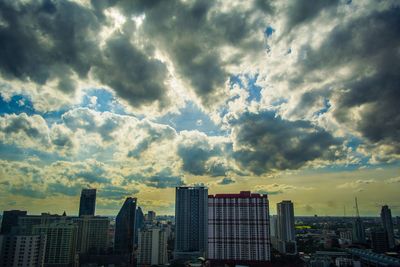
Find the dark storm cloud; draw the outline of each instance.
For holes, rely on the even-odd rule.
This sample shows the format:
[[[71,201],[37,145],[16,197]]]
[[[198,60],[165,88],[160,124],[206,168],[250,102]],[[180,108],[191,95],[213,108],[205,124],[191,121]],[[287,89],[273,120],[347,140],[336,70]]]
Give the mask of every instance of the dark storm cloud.
[[[302,65],[302,73],[307,73],[319,69],[334,69],[350,64],[354,69],[351,77],[339,85],[342,90],[339,95],[334,114],[339,122],[350,124],[372,143],[390,144],[395,149],[395,153],[400,154],[400,107],[399,103],[400,97],[400,55],[399,51],[400,43],[400,7],[394,7],[388,10],[373,12],[367,16],[358,18],[346,24],[341,24],[334,29],[317,51],[307,47],[307,57],[303,60],[299,60]],[[350,109],[363,107],[359,120],[355,121]]]
[[[229,76],[224,66],[232,59],[221,58],[219,48],[230,45],[241,51],[233,60],[239,61],[243,55],[264,49],[262,41],[255,41],[248,37],[256,31],[262,31],[266,27],[259,21],[252,21],[250,17],[254,11],[236,10],[224,13],[214,10],[214,2],[203,0],[191,2],[173,1],[134,1],[130,2],[122,1],[116,2],[115,6],[127,14],[145,14],[145,19],[142,26],[144,34],[153,40],[156,45],[168,54],[172,61],[176,70],[193,88],[195,92],[202,100],[204,104],[209,104],[218,100],[214,96],[218,94]],[[268,9],[270,5],[266,4],[262,8]],[[260,5],[254,5],[255,10]]]
[[[291,5],[290,5],[286,16],[288,17],[287,26],[288,30],[289,30],[298,25],[307,22],[311,21],[319,15],[321,11],[334,7],[338,5],[340,1],[338,0],[326,0],[322,1],[316,0],[293,0]]]
[[[132,174],[126,177],[129,181],[134,181],[145,184],[146,186],[156,188],[173,188],[175,187],[184,185],[185,183],[181,176],[173,175],[172,171],[168,168],[166,168],[155,174],[151,174],[147,176],[145,176],[141,174]]]
[[[129,35],[115,34],[107,41],[104,48],[99,47],[100,40],[98,35],[102,26],[106,24],[102,15],[103,10],[93,10],[69,1],[56,1],[45,0],[33,2],[5,1],[0,2],[0,16],[2,23],[0,30],[0,74],[7,79],[16,78],[25,81],[32,81],[40,85],[58,78],[58,89],[65,93],[73,92],[76,86],[73,78],[74,72],[80,78],[87,78],[89,72],[92,68],[95,75],[100,81],[109,86],[121,97],[127,100],[131,105],[136,107],[158,101],[161,106],[166,105],[164,81],[166,77],[166,68],[160,61],[153,59],[141,52],[131,44]],[[135,31],[131,26],[128,32]],[[100,5],[95,5],[98,9]]]
[[[179,144],[177,153],[182,159],[183,164],[182,169],[187,172],[196,175],[203,175],[211,173],[209,169],[206,165],[207,162],[211,157],[221,155],[222,153],[221,149],[217,146],[215,147],[208,143],[207,139],[203,139],[199,138],[194,140],[190,142],[182,143]]]
[[[164,81],[167,76],[167,70],[164,64],[160,61],[156,59],[151,59],[145,54],[137,49],[131,44],[128,36],[118,34],[108,40],[104,49],[101,63],[93,68],[94,74],[99,80],[113,88],[120,97],[126,100],[133,106],[139,106],[143,104],[149,104],[159,99],[161,106],[166,104],[164,98],[165,90]]]
[[[3,21],[3,25],[0,29],[0,72],[7,78],[17,78],[23,80],[31,80],[39,84],[45,84],[49,79],[60,78],[60,90],[70,93],[74,88],[71,78],[71,69],[81,77],[87,76],[94,53],[92,34],[100,29],[96,19],[92,13],[75,3],[68,1],[59,1],[55,2],[49,1],[22,2],[16,1],[1,1],[0,6],[0,15]]]
[[[226,178],[224,178],[217,183],[220,185],[225,185],[232,184],[236,182],[234,179],[225,177]]]
[[[261,174],[274,169],[282,170],[299,168],[308,162],[319,158],[323,159],[334,160],[333,152],[329,149],[333,146],[341,144],[330,134],[321,128],[317,127],[306,121],[290,121],[284,120],[272,112],[266,111],[258,114],[250,113],[244,113],[236,120],[230,122],[233,128],[234,143],[238,148],[233,153],[233,157],[243,168],[247,168],[256,174]]]

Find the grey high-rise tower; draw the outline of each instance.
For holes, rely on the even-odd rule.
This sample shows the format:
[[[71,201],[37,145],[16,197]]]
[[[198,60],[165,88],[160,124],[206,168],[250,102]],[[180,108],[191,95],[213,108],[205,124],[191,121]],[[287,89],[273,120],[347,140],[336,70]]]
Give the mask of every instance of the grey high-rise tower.
[[[288,254],[296,254],[297,252],[295,232],[294,210],[293,203],[288,200],[277,203],[277,241],[278,249],[281,253]]]
[[[381,209],[381,216],[382,224],[383,228],[387,234],[388,243],[388,247],[391,248],[395,247],[394,232],[392,218],[391,211],[387,205],[383,205]]]
[[[133,252],[134,245],[135,241],[135,220],[137,200],[136,198],[128,197],[125,201],[118,214],[116,218],[115,231],[115,239],[114,248],[117,253],[125,254],[125,253],[129,254]]]
[[[174,257],[179,258],[206,257],[207,251],[207,238],[208,230],[207,232],[208,220],[208,189],[205,187],[176,187],[175,221],[176,225],[175,230],[175,246]]]
[[[95,214],[96,193],[96,189],[82,189],[80,200],[79,215],[80,216],[86,215],[90,215],[94,216]]]

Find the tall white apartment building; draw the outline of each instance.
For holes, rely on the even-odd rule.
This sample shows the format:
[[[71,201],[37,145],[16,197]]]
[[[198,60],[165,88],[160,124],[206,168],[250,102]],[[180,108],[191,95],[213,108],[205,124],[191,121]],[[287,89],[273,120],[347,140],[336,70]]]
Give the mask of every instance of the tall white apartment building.
[[[270,261],[269,203],[267,195],[254,194],[248,191],[243,191],[238,194],[220,194],[208,196],[208,257],[211,261],[223,263],[224,262],[233,262],[237,264],[242,264],[260,262],[260,263]]]

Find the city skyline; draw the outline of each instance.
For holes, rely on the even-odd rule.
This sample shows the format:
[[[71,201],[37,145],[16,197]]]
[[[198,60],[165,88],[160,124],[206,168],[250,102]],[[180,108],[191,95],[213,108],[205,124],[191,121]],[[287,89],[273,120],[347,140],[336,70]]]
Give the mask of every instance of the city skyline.
[[[168,215],[175,214],[175,187],[205,185],[210,195],[244,191],[268,195],[271,214],[276,214],[276,203],[290,199],[295,205],[295,216],[356,216],[353,199],[358,197],[360,216],[380,216],[380,206],[388,205],[393,217],[400,216],[400,96],[398,88],[400,80],[399,28],[400,8],[398,1],[342,0],[235,1],[172,0],[168,1],[93,1],[81,0],[59,1],[46,0],[30,1],[0,1],[0,210],[28,210],[31,215],[43,212],[78,214],[81,189],[96,188],[96,214],[116,216],[126,197],[136,198],[143,210]]]

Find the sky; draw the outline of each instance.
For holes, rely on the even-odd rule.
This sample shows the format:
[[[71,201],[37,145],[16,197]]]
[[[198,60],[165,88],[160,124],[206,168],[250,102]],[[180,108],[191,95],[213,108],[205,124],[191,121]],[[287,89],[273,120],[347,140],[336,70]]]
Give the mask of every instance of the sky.
[[[378,216],[381,205],[388,204],[394,215],[400,215],[400,7],[398,0],[289,0],[281,1],[123,0],[77,0],[63,1],[41,0],[1,0],[0,5],[0,210],[21,209],[35,215],[43,212],[77,214],[81,188],[97,188],[96,214],[115,215],[126,197],[134,196],[145,211],[153,210],[160,214],[174,214],[175,186],[207,185],[210,194],[250,191],[269,195],[271,214],[276,213],[276,203],[286,199],[294,201],[296,215],[354,215],[354,200],[357,196],[361,215]]]

